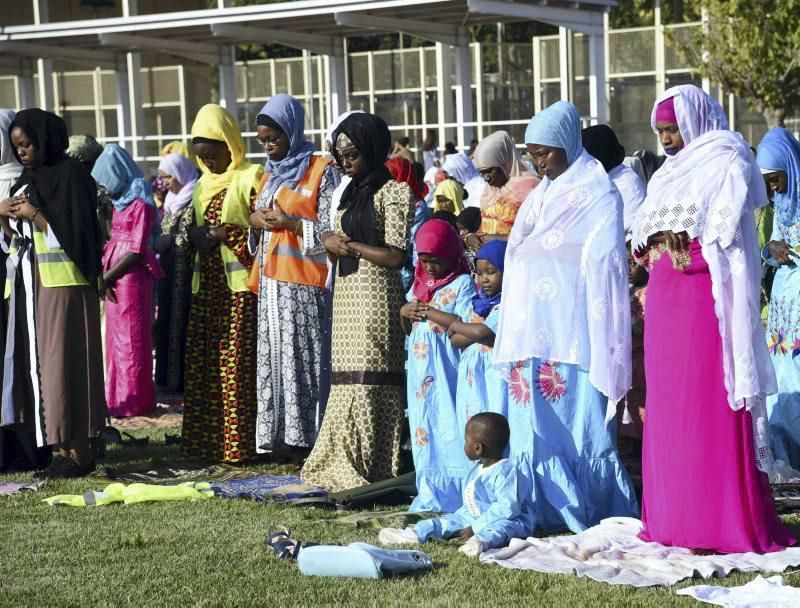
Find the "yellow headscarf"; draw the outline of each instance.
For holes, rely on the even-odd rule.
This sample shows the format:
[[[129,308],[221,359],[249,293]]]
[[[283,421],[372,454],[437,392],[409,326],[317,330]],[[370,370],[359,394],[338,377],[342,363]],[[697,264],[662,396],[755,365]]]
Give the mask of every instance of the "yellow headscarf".
[[[176,153],[188,158],[190,154],[189,147],[186,143],[180,140],[173,140],[164,146],[161,151],[161,156],[163,157],[168,155],[172,153]]]
[[[212,173],[210,169],[202,162],[197,163],[203,173],[198,184],[202,186],[199,197],[203,210],[207,207],[213,197],[222,190],[228,188],[237,170],[247,168],[250,164],[245,162],[245,147],[241,132],[235,119],[227,110],[216,104],[207,104],[198,111],[191,131],[192,137],[199,137],[224,142],[231,153],[232,160],[225,172],[218,174]]]
[[[434,195],[434,208],[435,212],[441,211],[441,206],[438,201],[437,197],[441,195],[445,197],[453,203],[454,207],[453,213],[457,215],[461,213],[463,209],[464,188],[460,183],[453,179],[445,179],[437,186]]]

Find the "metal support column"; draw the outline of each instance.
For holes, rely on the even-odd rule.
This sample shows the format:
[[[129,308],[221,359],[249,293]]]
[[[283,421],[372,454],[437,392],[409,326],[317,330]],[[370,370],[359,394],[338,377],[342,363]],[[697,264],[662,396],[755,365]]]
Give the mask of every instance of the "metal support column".
[[[219,104],[224,107],[238,120],[237,107],[237,94],[235,56],[235,46],[220,46],[219,81]]]
[[[607,42],[606,33],[600,35],[594,34],[588,35],[589,55],[589,82],[590,112],[591,124],[607,123],[609,118],[609,101],[607,96],[606,87],[607,76],[606,72],[605,49]]]
[[[455,47],[456,69],[455,98],[455,109],[456,121],[459,125],[457,129],[457,146],[464,151],[469,148],[469,143],[475,133],[475,128],[464,124],[474,122],[474,106],[472,96],[472,66],[473,56],[465,31],[459,34],[460,44]]]
[[[347,88],[345,69],[345,60],[344,43],[342,39],[337,39],[334,43],[333,53],[326,56],[326,62],[327,72],[326,77],[328,100],[327,106],[330,112],[328,124],[329,124],[348,109]]]
[[[572,32],[567,28],[563,27],[559,27],[559,67],[560,89],[560,98],[564,101],[572,101],[572,46],[571,42]]]
[[[439,132],[439,144],[442,149],[444,145],[453,134],[453,128],[446,128],[442,125],[452,123],[454,118],[452,98],[452,67],[450,46],[437,41],[436,46],[437,97]]]

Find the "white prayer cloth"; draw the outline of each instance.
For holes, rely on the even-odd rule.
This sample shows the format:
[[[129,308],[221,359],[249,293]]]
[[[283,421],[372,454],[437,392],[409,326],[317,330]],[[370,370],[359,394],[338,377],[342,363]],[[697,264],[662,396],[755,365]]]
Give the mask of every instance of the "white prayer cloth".
[[[637,214],[645,199],[647,192],[646,184],[637,174],[634,170],[623,164],[621,164],[609,171],[608,176],[617,188],[621,196],[623,203],[623,223],[626,241],[630,240],[632,236],[632,227]]]
[[[534,357],[577,365],[588,373],[591,384],[610,399],[608,415],[615,415],[617,402],[631,387],[631,336],[627,262],[622,223],[622,201],[600,162],[583,150],[576,160],[555,180],[546,177],[522,204],[509,237],[503,282],[503,307],[494,348],[495,364],[503,374],[513,363]]]
[[[796,608],[800,606],[800,589],[784,583],[783,577],[777,575],[766,579],[759,574],[754,580],[744,585],[735,587],[726,587],[706,585],[693,586],[678,590],[676,594],[692,597],[701,602],[733,608]]]
[[[481,562],[493,563],[507,568],[533,570],[546,573],[572,574],[615,585],[629,585],[640,587],[674,584],[684,579],[698,575],[705,579],[715,575],[722,579],[734,570],[745,572],[781,572],[788,567],[800,565],[800,548],[794,547],[768,554],[746,553],[719,555],[696,555],[686,548],[665,546],[657,543],[643,541],[636,536],[642,531],[641,521],[631,518],[616,517],[605,519],[599,524],[578,534],[544,538],[512,539],[508,547],[486,551],[481,556]]]
[[[712,289],[723,347],[723,369],[729,404],[734,411],[746,407],[752,414],[757,463],[760,470],[769,472],[771,464],[766,417],[765,396],[777,392],[776,381],[760,322],[760,296],[761,268],[754,210],[767,204],[766,190],[753,154],[740,134],[730,131],[723,110],[715,100],[693,85],[682,85],[667,90],[656,100],[651,119],[654,132],[656,107],[665,100],[673,96],[676,116],[685,147],[668,158],[647,184],[647,196],[634,222],[632,243],[634,250],[644,245],[649,236],[662,231],[687,232],[690,238],[698,238],[712,278]]]

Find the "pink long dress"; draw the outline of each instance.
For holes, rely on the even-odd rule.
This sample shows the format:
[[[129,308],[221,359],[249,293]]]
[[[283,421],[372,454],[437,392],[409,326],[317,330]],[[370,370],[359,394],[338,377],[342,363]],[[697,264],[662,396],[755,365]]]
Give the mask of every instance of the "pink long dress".
[[[107,271],[115,265],[128,253],[142,254],[142,259],[134,268],[118,280],[115,286],[117,303],[105,300],[106,396],[109,412],[112,416],[127,417],[147,414],[155,408],[155,391],[153,377],[153,362],[151,326],[154,280],[164,278],[164,273],[147,243],[155,221],[155,208],[138,198],[121,212],[115,210],[113,214],[111,235],[103,254],[103,271]]]
[[[690,244],[691,262],[683,271],[676,270],[669,255],[665,253],[652,264],[647,297],[647,330],[645,334],[645,364],[647,391],[643,443],[643,474],[642,539],[668,545],[727,553],[750,552],[765,553],[779,550],[797,541],[781,522],[774,507],[767,475],[756,468],[750,414],[744,410],[733,411],[728,404],[722,365],[722,343],[714,307],[709,269],[697,241]]]

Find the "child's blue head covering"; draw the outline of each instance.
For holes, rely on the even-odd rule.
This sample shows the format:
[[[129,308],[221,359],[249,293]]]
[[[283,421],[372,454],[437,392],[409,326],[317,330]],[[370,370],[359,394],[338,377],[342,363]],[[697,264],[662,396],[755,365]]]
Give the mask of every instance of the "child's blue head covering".
[[[527,127],[525,135],[525,143],[564,149],[566,153],[568,164],[572,164],[582,152],[581,128],[579,110],[572,104],[565,101],[560,101],[553,104],[532,117]]]
[[[507,246],[507,242],[500,240],[494,240],[482,246],[477,252],[475,256],[475,261],[480,260],[485,260],[492,264],[499,272],[504,272],[504,259]],[[485,319],[496,305],[500,303],[502,294],[500,292],[489,298],[480,288],[475,296],[473,297],[472,302],[473,309],[475,313]]]

